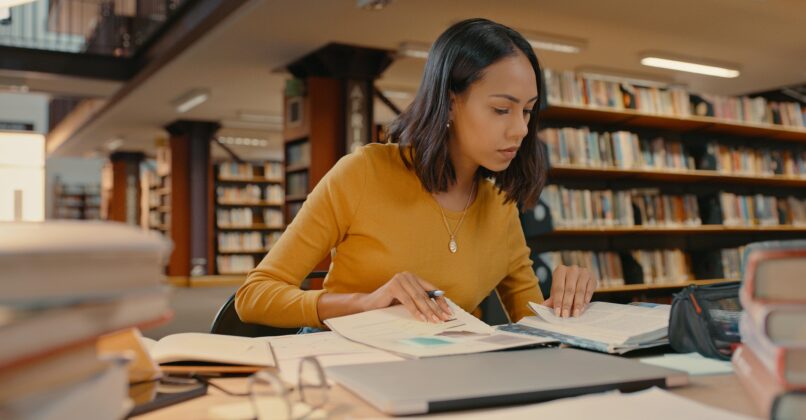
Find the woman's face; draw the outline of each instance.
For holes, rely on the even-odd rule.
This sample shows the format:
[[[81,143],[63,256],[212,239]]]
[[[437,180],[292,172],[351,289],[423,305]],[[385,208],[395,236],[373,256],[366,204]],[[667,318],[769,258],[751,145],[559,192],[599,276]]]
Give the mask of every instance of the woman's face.
[[[482,78],[473,83],[465,92],[452,98],[451,123],[451,136],[449,146],[456,165],[465,165],[472,164],[482,166],[494,172],[504,171],[514,158],[528,130],[527,124],[537,99],[537,84],[534,70],[524,53],[518,52],[516,54],[502,59],[484,69]]]

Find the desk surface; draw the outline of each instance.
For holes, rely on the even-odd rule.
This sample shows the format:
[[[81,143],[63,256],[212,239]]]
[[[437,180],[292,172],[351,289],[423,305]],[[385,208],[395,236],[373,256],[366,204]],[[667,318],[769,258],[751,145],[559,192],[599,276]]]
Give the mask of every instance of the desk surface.
[[[750,416],[758,416],[757,412],[734,374],[726,375],[700,376],[690,376],[691,384],[685,387],[670,390],[675,394],[715,407],[721,408],[733,412]],[[215,405],[246,401],[246,397],[233,397],[225,395],[220,391],[211,387],[208,395],[174,405],[136,418],[145,420],[168,419],[202,419],[207,418],[207,409]],[[330,399],[327,408],[331,418],[340,418],[383,417],[384,415],[347,390],[337,385],[331,389]],[[214,382],[231,392],[242,392],[246,390],[246,378],[221,378]]]

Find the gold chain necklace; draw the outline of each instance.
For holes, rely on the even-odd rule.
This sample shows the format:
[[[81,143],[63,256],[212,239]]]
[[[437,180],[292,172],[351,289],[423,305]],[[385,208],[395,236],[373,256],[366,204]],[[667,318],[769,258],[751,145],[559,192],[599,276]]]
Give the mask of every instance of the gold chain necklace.
[[[470,203],[472,199],[474,190],[472,188],[468,198],[468,199],[458,223],[456,227],[453,231],[451,230],[444,211],[441,205],[437,202],[439,208],[444,222],[450,238],[449,245],[449,249],[451,253],[457,253],[458,247],[456,240],[456,235],[463,221]]]

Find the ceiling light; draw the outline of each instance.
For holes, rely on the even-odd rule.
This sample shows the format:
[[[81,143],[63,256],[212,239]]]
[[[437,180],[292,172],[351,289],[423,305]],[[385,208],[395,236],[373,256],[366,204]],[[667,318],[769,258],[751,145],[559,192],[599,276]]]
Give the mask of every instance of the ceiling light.
[[[112,152],[118,149],[124,144],[124,140],[120,138],[113,138],[106,142],[105,146],[108,151]]]
[[[522,30],[518,30],[534,49],[565,53],[580,53],[586,46],[587,42],[583,39],[532,31]]]
[[[430,45],[426,43],[416,42],[402,42],[399,47],[397,53],[399,56],[422,59],[427,59],[430,48]]]
[[[252,122],[272,124],[283,124],[283,119],[282,115],[277,115],[267,114],[256,111],[238,111],[238,119],[242,121],[248,122]]]
[[[623,83],[628,83],[640,86],[665,88],[671,86],[681,86],[673,78],[633,72],[617,69],[595,66],[581,66],[575,68],[575,72],[589,79],[601,80],[610,82]]]
[[[211,93],[206,89],[193,89],[174,100],[172,103],[175,107],[178,113],[184,113],[203,103],[209,99]]]
[[[356,0],[356,6],[361,9],[366,10],[371,10],[375,11],[384,9],[387,5],[391,3],[392,0]]]
[[[734,67],[708,64],[704,64],[702,60],[698,59],[694,60],[675,58],[668,57],[664,54],[649,53],[642,55],[641,62],[642,65],[692,73],[718,77],[727,78],[737,78],[740,74],[739,70]]]
[[[382,94],[389,99],[407,100],[412,98],[415,95],[411,92],[394,90],[382,90]]]

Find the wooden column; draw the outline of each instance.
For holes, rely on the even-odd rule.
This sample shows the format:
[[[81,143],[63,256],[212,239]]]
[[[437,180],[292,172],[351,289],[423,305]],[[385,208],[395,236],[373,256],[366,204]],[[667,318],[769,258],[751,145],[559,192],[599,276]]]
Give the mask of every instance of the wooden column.
[[[290,223],[297,210],[307,195],[338,160],[342,156],[371,141],[373,130],[373,113],[374,81],[392,63],[391,51],[331,43],[291,63],[287,67],[295,79],[289,82],[286,91],[284,129],[286,164],[286,223]],[[289,191],[289,188],[300,175],[307,176],[307,191]],[[309,147],[309,155],[297,160],[290,158],[299,154],[301,144]],[[317,266],[317,270],[327,270],[330,262],[329,257]]]
[[[108,197],[105,197],[107,209],[106,219],[109,220],[122,222],[138,226],[140,219],[140,165],[144,158],[144,154],[140,152],[116,152],[111,154],[109,158],[112,170],[112,187]]]
[[[170,236],[174,243],[174,249],[169,263],[168,274],[174,276],[206,275],[213,272],[213,232],[212,167],[210,159],[210,142],[219,127],[219,123],[200,121],[178,120],[165,127],[170,134],[169,145],[171,152],[171,211]]]

